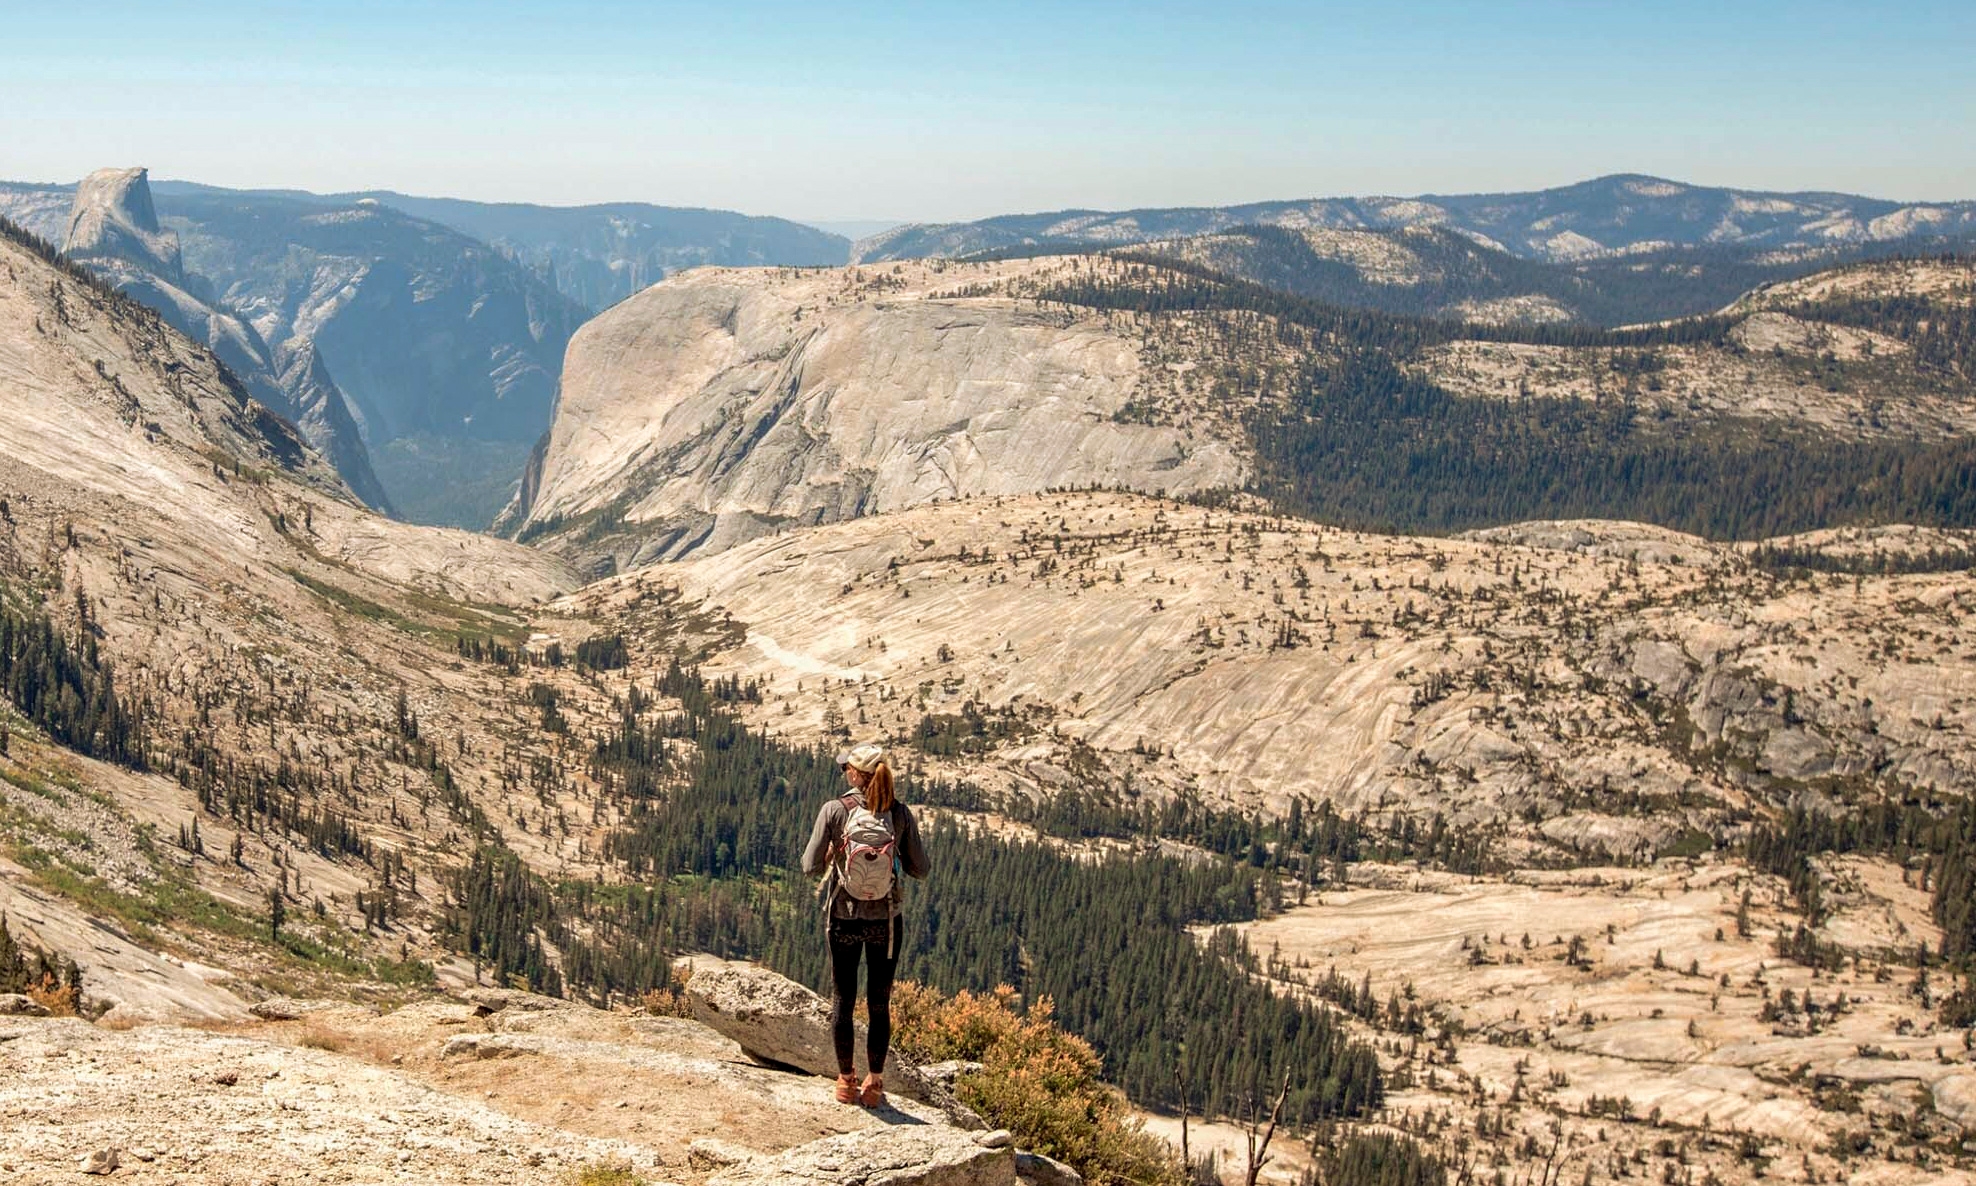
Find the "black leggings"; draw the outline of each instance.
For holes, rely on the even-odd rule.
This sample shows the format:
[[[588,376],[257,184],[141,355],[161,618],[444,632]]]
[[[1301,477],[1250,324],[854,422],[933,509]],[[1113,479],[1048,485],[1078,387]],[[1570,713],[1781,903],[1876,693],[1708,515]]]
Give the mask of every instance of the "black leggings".
[[[866,1048],[869,1071],[882,1074],[891,1039],[890,1000],[897,960],[896,933],[903,920],[862,920],[832,920],[828,931],[833,985],[832,1038],[840,1074],[854,1074],[854,1010],[860,954],[867,963],[866,997],[869,1017]]]

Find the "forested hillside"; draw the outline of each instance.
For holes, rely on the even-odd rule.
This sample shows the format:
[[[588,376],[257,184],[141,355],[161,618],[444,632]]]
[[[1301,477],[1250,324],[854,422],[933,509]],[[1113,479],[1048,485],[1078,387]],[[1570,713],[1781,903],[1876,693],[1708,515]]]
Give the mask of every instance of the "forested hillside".
[[[1087,267],[1027,291],[1046,303],[1137,314],[1152,341],[1179,334],[1214,363],[1214,388],[1225,405],[1245,406],[1259,465],[1252,490],[1298,513],[1371,530],[1445,532],[1528,519],[1609,518],[1651,522],[1717,539],[1753,538],[1842,525],[1895,522],[1951,527],[1976,525],[1976,425],[1969,425],[1972,262],[1945,256],[1936,266],[1965,280],[1933,296],[1851,297],[1785,306],[1791,338],[1741,312],[1616,331],[1566,326],[1487,326],[1395,316],[1302,298],[1193,265],[1135,253],[1112,265]],[[1774,371],[1807,414],[1780,415],[1736,398]],[[1825,397],[1864,404],[1836,426]],[[1872,336],[1836,344],[1826,338],[1846,329]],[[1924,426],[1903,431],[1889,424],[1899,417]]]

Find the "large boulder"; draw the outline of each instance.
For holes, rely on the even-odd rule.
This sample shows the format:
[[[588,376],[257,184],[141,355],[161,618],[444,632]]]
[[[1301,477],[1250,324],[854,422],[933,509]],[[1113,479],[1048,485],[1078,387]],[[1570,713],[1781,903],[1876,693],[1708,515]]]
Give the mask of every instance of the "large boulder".
[[[720,1172],[708,1180],[708,1186],[781,1186],[788,1183],[818,1186],[1018,1186],[1014,1151],[1006,1146],[991,1149],[965,1131],[931,1124],[884,1125],[799,1145],[775,1156],[758,1158]]]
[[[698,959],[685,989],[696,1019],[739,1044],[745,1054],[759,1062],[834,1078],[837,1067],[830,1029],[830,1004],[809,989],[758,965]],[[895,1051],[889,1052],[883,1072],[887,1091],[939,1107],[959,1126],[968,1130],[985,1127],[979,1117],[956,1100],[950,1091],[930,1080]],[[856,1069],[860,1077],[868,1071],[865,1053],[865,1026],[859,1024],[855,1046]]]
[[[759,966],[737,962],[696,961],[685,989],[696,1019],[738,1043],[744,1052],[758,1061],[802,1070],[816,1075],[833,1076],[838,1072],[831,1037],[830,1004],[804,986]],[[892,1083],[900,1058],[895,1053],[887,1059],[888,1087],[908,1093],[904,1075]],[[864,1047],[865,1027],[860,1023],[856,1045],[856,1068],[860,1076],[868,1071]]]

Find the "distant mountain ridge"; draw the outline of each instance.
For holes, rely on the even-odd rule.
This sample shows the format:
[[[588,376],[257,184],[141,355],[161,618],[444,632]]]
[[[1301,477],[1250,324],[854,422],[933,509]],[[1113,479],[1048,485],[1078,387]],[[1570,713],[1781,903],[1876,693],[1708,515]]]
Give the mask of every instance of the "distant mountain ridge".
[[[1523,258],[1558,261],[1600,258],[1681,246],[1738,245],[1770,248],[1825,247],[1898,240],[1920,235],[1976,236],[1976,202],[1913,203],[1827,192],[1787,193],[1698,186],[1637,174],[1619,174],[1540,191],[1490,194],[1350,197],[1252,203],[1233,206],[1100,211],[1076,210],[1002,216],[965,223],[910,225],[862,240],[853,246],[853,262],[957,256],[1024,246],[1122,245],[1226,231],[1244,225],[1347,229],[1446,228]]]
[[[848,261],[851,243],[847,237],[783,218],[744,215],[731,211],[622,202],[567,207],[414,196],[384,189],[321,194],[298,190],[232,191],[186,182],[164,182],[158,191],[173,195],[252,193],[340,207],[370,201],[453,229],[483,241],[550,280],[561,293],[592,311],[605,308],[677,271],[707,264],[735,266],[834,266]]]
[[[1484,324],[1573,322],[1601,326],[1633,325],[1714,312],[1754,289],[1865,259],[1899,253],[1933,253],[1969,243],[1940,236],[1789,251],[1735,245],[1676,247],[1577,261],[1530,260],[1481,243],[1461,232],[1439,227],[1357,230],[1250,225],[1223,232],[1108,249],[1128,255],[1174,259],[1232,278],[1334,305]]]

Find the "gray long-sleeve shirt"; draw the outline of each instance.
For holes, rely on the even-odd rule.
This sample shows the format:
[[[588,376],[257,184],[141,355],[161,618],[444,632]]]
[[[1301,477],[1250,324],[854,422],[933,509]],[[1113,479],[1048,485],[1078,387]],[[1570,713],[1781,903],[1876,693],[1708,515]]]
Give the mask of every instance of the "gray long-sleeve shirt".
[[[825,803],[820,811],[802,858],[802,869],[806,875],[816,877],[824,874],[844,834],[850,811],[841,797]],[[895,803],[891,813],[900,866],[907,875],[922,880],[927,876],[930,866],[918,828],[911,812],[903,803]],[[903,899],[902,885],[896,879],[888,900],[864,901],[850,897],[840,887],[834,891],[829,913],[834,918],[883,920],[892,917]]]

